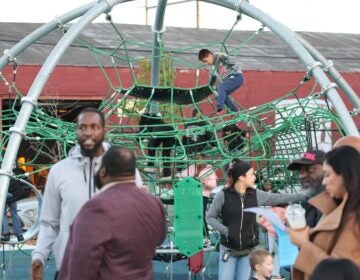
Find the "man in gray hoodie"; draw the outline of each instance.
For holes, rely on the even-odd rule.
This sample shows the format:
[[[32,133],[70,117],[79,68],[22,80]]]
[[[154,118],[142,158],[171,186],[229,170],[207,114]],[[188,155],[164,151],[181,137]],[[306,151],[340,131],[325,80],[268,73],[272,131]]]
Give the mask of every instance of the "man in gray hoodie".
[[[94,108],[89,107],[82,110],[79,114],[77,120],[77,135],[78,145],[72,148],[68,157],[60,161],[53,166],[50,171],[47,179],[40,216],[40,231],[38,236],[36,248],[32,251],[31,280],[43,280],[43,267],[51,251],[55,257],[57,270],[60,269],[66,245],[68,240],[70,227],[75,217],[83,205],[95,194],[96,190],[93,178],[100,166],[101,160],[103,155],[110,145],[104,142],[105,134],[105,121],[104,116],[101,112]],[[137,185],[142,184],[141,179],[137,171]]]
[[[101,189],[100,193],[86,202],[76,217],[72,225],[68,244],[66,248],[62,265],[59,274],[58,280],[88,280],[93,279],[102,280],[114,279],[129,280],[154,280],[152,259],[155,253],[156,247],[161,244],[166,235],[166,223],[165,210],[160,200],[152,195],[135,187],[135,174],[136,158],[132,150],[117,146],[111,146],[104,155],[100,168],[95,177],[96,186]]]

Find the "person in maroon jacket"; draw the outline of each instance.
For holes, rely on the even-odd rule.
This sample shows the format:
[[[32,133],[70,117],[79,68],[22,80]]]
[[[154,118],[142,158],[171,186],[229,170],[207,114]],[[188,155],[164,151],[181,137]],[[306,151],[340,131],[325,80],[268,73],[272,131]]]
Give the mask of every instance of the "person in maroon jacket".
[[[148,280],[153,279],[153,269],[152,260],[157,246],[161,244],[166,234],[166,221],[164,207],[158,199],[150,194],[136,187],[135,182],[135,172],[136,160],[133,152],[125,148],[113,146],[105,153],[99,170],[95,176],[95,182],[102,191],[84,205],[76,217],[72,226],[62,265],[57,279],[74,279],[78,280],[97,279]]]

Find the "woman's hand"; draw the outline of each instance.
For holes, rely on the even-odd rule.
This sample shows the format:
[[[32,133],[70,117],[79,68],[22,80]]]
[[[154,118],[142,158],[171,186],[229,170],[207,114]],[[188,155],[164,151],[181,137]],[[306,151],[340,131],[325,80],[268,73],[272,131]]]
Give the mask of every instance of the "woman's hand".
[[[309,242],[309,227],[306,227],[306,228],[299,230],[293,230],[289,228],[287,228],[287,231],[289,235],[291,242],[301,248],[305,243]]]

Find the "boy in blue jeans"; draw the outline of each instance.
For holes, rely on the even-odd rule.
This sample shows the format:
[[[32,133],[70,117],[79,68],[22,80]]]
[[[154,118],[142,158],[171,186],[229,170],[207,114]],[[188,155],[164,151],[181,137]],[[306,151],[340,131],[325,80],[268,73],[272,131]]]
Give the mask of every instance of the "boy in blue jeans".
[[[217,113],[220,115],[224,114],[224,103],[232,112],[237,112],[238,109],[231,99],[229,95],[232,93],[242,85],[244,80],[243,75],[241,68],[231,57],[224,53],[214,53],[207,49],[201,49],[198,54],[198,59],[204,63],[212,67],[210,74],[214,76],[212,76],[211,81],[211,85],[215,84],[216,78],[219,79],[218,93],[217,102]]]

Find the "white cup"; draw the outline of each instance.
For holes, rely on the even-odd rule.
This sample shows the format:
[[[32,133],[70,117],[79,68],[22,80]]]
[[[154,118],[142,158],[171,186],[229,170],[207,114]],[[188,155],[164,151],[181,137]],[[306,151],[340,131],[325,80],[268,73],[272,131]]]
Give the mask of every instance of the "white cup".
[[[299,230],[303,229],[307,226],[305,216],[305,209],[299,204],[291,204],[286,208],[286,212],[285,216],[287,220],[289,227],[294,230]]]

